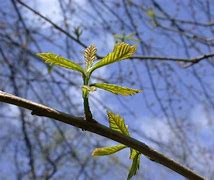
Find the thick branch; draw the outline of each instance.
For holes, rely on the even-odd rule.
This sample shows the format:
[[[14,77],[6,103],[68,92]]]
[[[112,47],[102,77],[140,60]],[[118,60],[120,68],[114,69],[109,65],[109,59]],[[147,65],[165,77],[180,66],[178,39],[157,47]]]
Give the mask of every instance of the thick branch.
[[[31,110],[33,115],[48,117],[79,128],[87,130],[94,133],[113,140],[128,146],[129,147],[133,148],[140,152],[153,161],[154,161],[165,166],[189,179],[195,179],[193,180],[201,179],[205,179],[199,175],[195,173],[191,170],[175,161],[165,156],[161,153],[155,150],[143,143],[133,138],[124,135],[118,132],[114,131],[107,127],[98,123],[94,123],[86,121],[85,121],[83,117],[76,117],[56,110],[41,104],[36,103],[19,97],[13,95],[2,91],[0,91],[0,101],[15,105]]]

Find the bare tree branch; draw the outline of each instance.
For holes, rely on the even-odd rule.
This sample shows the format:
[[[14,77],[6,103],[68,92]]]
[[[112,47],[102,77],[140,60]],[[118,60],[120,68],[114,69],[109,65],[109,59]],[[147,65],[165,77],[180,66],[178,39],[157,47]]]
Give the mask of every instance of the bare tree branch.
[[[187,58],[181,58],[171,57],[167,57],[159,56],[161,57],[155,56],[144,56],[138,55],[140,56],[134,56],[130,58],[132,59],[147,60],[153,60],[168,61],[172,61],[181,62],[192,63],[194,64],[200,62],[202,60],[207,59],[213,57],[214,57],[214,53],[209,53],[211,54],[206,54],[198,56],[199,57],[189,58],[191,59]]]
[[[63,33],[68,37],[83,47],[86,48],[87,46],[81,42],[78,38],[76,38],[65,30],[63,29],[59,26],[46,17],[41,14],[35,10],[33,9],[29,6],[23,2],[19,0],[16,1],[18,2],[26,8],[37,15],[44,20],[49,23],[56,29]]]
[[[206,179],[191,170],[175,161],[165,156],[161,153],[153,149],[147,145],[133,138],[124,135],[115,131],[114,131],[107,127],[101,124],[97,123],[93,123],[86,121],[85,121],[83,117],[76,117],[56,110],[41,104],[36,103],[23,98],[18,97],[8,93],[1,91],[0,92],[0,101],[3,102],[15,105],[31,110],[32,110],[32,115],[36,115],[41,116],[48,117],[62,122],[94,133],[113,140],[128,146],[137,150],[153,161],[154,161],[165,166],[189,179]]]

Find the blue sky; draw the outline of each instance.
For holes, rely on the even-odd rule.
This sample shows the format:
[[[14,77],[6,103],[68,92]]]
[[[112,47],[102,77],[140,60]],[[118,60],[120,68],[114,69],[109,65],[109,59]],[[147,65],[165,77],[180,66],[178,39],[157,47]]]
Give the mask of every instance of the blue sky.
[[[138,133],[134,133],[134,129],[149,137],[157,140],[160,142],[171,144],[175,151],[177,143],[173,144],[172,142],[177,140],[175,134],[169,126],[168,121],[174,123],[173,112],[169,107],[174,108],[178,123],[180,118],[185,128],[184,135],[194,145],[195,140],[200,147],[204,147],[213,156],[213,147],[214,142],[212,139],[214,127],[213,118],[213,107],[210,106],[205,96],[198,80],[192,75],[195,67],[199,75],[205,83],[209,84],[208,91],[213,101],[213,96],[211,92],[214,88],[213,79],[213,68],[206,63],[203,62],[187,69],[182,68],[179,64],[173,62],[169,64],[164,62],[149,62],[152,72],[152,76],[159,95],[161,99],[166,100],[170,98],[179,103],[168,104],[166,103],[169,120],[165,117],[153,93],[147,70],[145,64],[134,60],[133,62],[129,61],[125,61],[111,66],[102,68],[93,75],[101,76],[105,79],[110,78],[109,82],[118,82],[119,76],[118,69],[123,69],[119,72],[131,82],[121,82],[121,85],[125,85],[139,88],[143,87],[143,93],[132,97],[118,97],[108,93],[99,90],[92,95],[105,102],[116,113],[120,113],[125,119],[131,130],[133,130],[133,135],[157,149],[164,150]],[[99,23],[99,19],[93,11],[87,0],[75,0],[76,6],[86,9],[96,17],[98,22],[93,25],[93,20],[81,11],[76,12],[72,18],[68,21],[71,27],[75,27],[82,26],[84,31],[82,38],[86,44],[96,44],[98,49],[98,53],[104,55],[112,50],[114,43],[113,35],[103,30]],[[150,24],[149,20],[142,21],[149,24],[141,26],[141,19],[136,18],[136,23],[142,34],[142,40],[146,42],[151,42],[153,49],[151,54],[156,55],[182,57],[187,57],[185,50],[182,46],[179,37],[172,37],[180,45],[172,44],[164,34],[160,34],[158,30]],[[48,17],[56,23],[60,25],[62,18],[58,4],[58,1],[52,0],[39,0],[35,1],[25,1],[30,5]],[[165,169],[158,165],[143,158],[140,171],[143,173],[148,167],[150,175],[154,174],[153,171],[158,171],[165,176],[165,179],[177,178],[178,179],[184,179],[174,173],[170,173]],[[195,169],[203,171],[203,175],[208,173],[204,167],[208,163],[209,157],[207,157],[196,147],[192,146],[190,148],[194,157],[203,157],[197,162],[191,155],[189,159],[190,165],[194,165]],[[170,1],[162,0],[161,3],[167,12],[180,19],[187,19],[192,16],[187,9],[176,9],[177,6]],[[51,35],[49,23],[41,26],[38,17],[23,8],[23,13],[27,14],[28,25],[32,27],[40,27],[40,31],[46,35]],[[66,52],[61,47],[57,47],[41,39],[40,45],[43,51],[49,51],[66,56]],[[92,109],[94,116],[102,122],[108,124],[103,115],[105,109],[99,106],[102,113],[97,112],[97,102],[91,97]],[[78,62],[83,62],[83,49],[71,42],[71,45],[77,47],[76,54],[72,54],[70,57]],[[81,99],[81,89],[70,87],[66,93],[75,96],[77,100]],[[43,75],[47,77],[48,75],[46,66],[40,62],[32,60],[32,64],[38,67]],[[58,45],[64,47],[64,39],[59,39],[60,36],[55,38]],[[191,57],[199,55],[195,50],[189,47],[189,52]],[[202,45],[198,45],[203,53],[209,52],[209,49]],[[137,71],[141,79],[139,81],[136,71],[131,77],[129,73],[133,71],[133,66]],[[198,15],[199,21],[203,22],[205,18],[202,12]],[[12,106],[7,107],[15,114],[17,113],[16,108]],[[49,104],[53,107],[61,109],[60,104]],[[123,31],[128,34],[134,31],[128,28]],[[86,29],[87,25],[94,29],[94,33]],[[160,76],[159,72],[155,68],[157,65],[164,76]],[[115,33],[120,33],[119,27],[113,28]],[[213,36],[207,31],[201,33],[207,36]],[[146,101],[152,106],[151,110],[148,109]],[[81,78],[74,75],[80,84]],[[137,54],[143,54],[139,47]],[[168,82],[172,88],[167,90]],[[122,10],[116,13],[122,16]],[[173,152],[168,153],[169,156],[173,157]],[[193,92],[187,91],[194,87]],[[115,74],[114,78],[111,77],[112,73]],[[184,0],[181,4],[187,4]],[[153,178],[158,180],[159,176]]]

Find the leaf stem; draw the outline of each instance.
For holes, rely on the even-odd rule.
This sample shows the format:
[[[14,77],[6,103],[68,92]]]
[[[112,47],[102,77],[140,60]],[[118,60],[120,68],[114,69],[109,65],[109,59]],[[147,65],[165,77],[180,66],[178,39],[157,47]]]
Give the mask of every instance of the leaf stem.
[[[94,122],[92,121],[94,121],[93,118],[90,108],[89,104],[89,100],[88,97],[89,93],[87,89],[82,88],[82,92],[84,107],[84,112],[86,121]],[[89,77],[87,75],[83,75],[83,79],[84,85],[88,86],[89,82]]]
[[[92,113],[91,113],[89,105],[88,97],[84,97],[83,99],[84,103],[84,109],[85,117],[87,121],[93,121]]]

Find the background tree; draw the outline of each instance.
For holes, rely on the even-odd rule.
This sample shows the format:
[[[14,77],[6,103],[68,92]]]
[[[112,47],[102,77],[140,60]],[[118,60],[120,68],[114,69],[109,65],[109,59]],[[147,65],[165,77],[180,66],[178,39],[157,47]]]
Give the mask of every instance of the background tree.
[[[51,51],[68,58],[78,60],[81,64],[84,50],[89,44],[95,44],[102,54],[98,54],[98,58],[104,56],[113,48],[115,41],[123,41],[138,45],[138,51],[131,61],[120,63],[110,69],[103,68],[92,76],[96,81],[126,85],[140,89],[144,92],[131,98],[114,97],[98,90],[95,95],[91,97],[92,110],[95,117],[103,124],[107,124],[105,111],[112,109],[125,117],[131,133],[137,138],[210,179],[214,179],[213,158],[213,130],[214,126],[213,119],[214,98],[213,93],[213,68],[214,24],[213,20],[214,4],[211,0],[187,0],[183,1],[151,0],[145,2],[130,0],[116,1],[76,0],[16,1],[1,1],[0,14],[0,86],[2,90],[27,99],[42,103],[68,113],[83,117],[83,110],[81,98],[81,76],[74,72],[46,65],[34,54],[38,52]],[[0,178],[23,179],[23,178],[70,179],[72,174],[72,179],[103,179],[107,178],[122,179],[126,177],[130,162],[122,158],[126,151],[107,158],[91,158],[90,152],[96,147],[114,144],[107,140],[46,118],[33,116],[28,111],[9,105],[1,104],[0,117],[1,128],[0,139],[1,160],[0,165],[1,173]],[[182,177],[167,169],[144,158],[137,179],[169,179],[173,178],[182,179]]]

